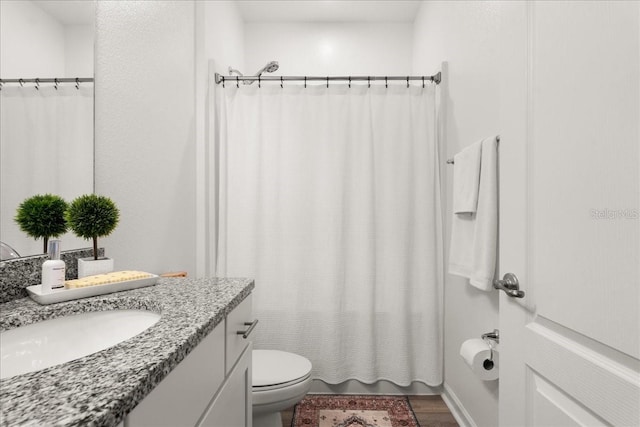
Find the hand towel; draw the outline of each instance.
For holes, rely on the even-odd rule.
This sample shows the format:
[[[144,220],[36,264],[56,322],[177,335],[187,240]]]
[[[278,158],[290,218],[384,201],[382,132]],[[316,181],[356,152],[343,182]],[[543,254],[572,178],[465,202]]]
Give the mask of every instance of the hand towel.
[[[453,213],[449,265],[449,273],[469,278],[471,285],[485,291],[491,291],[495,272],[497,252],[498,216],[497,147],[497,137],[493,137],[482,140],[481,147],[480,174],[478,192],[477,208],[475,213]]]
[[[475,213],[477,209],[477,205],[479,190],[482,141],[479,141],[470,145],[454,156],[453,193],[453,213]]]

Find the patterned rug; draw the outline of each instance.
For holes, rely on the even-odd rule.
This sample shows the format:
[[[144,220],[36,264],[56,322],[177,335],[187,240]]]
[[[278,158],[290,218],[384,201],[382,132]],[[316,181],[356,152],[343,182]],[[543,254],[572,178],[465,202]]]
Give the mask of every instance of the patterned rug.
[[[353,395],[313,395],[309,394],[295,406],[293,418],[292,427],[420,427],[407,398],[402,396],[375,396]]]

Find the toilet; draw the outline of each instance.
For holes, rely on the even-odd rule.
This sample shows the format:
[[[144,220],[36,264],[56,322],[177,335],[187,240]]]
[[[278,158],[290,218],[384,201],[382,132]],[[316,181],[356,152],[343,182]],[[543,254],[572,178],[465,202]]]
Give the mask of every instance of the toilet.
[[[296,354],[275,350],[252,350],[252,389],[253,411],[253,427],[282,427],[282,421],[280,412],[298,403],[307,393],[311,386],[311,371],[312,365],[309,360]]]

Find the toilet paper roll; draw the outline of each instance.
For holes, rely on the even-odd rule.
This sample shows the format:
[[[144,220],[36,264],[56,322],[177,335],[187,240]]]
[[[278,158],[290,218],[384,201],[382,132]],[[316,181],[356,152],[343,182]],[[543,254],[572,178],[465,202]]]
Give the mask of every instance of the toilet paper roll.
[[[480,379],[485,381],[489,381],[498,379],[499,365],[499,353],[494,347],[492,359],[490,356],[490,348],[488,343],[479,338],[466,340],[462,345],[460,349],[460,354],[465,362]]]

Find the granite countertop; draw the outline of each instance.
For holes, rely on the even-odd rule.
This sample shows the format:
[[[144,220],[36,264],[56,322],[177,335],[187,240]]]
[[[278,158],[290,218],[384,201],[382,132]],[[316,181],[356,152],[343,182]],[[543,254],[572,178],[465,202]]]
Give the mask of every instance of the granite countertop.
[[[43,306],[28,298],[23,298],[0,305],[0,331],[60,316],[91,311],[122,309],[145,309],[161,313],[160,321],[140,334],[113,347],[76,360],[39,371],[0,380],[0,426],[20,425],[113,426],[118,424],[216,325],[252,291],[254,284],[250,279],[161,279],[157,285],[123,292]]]

